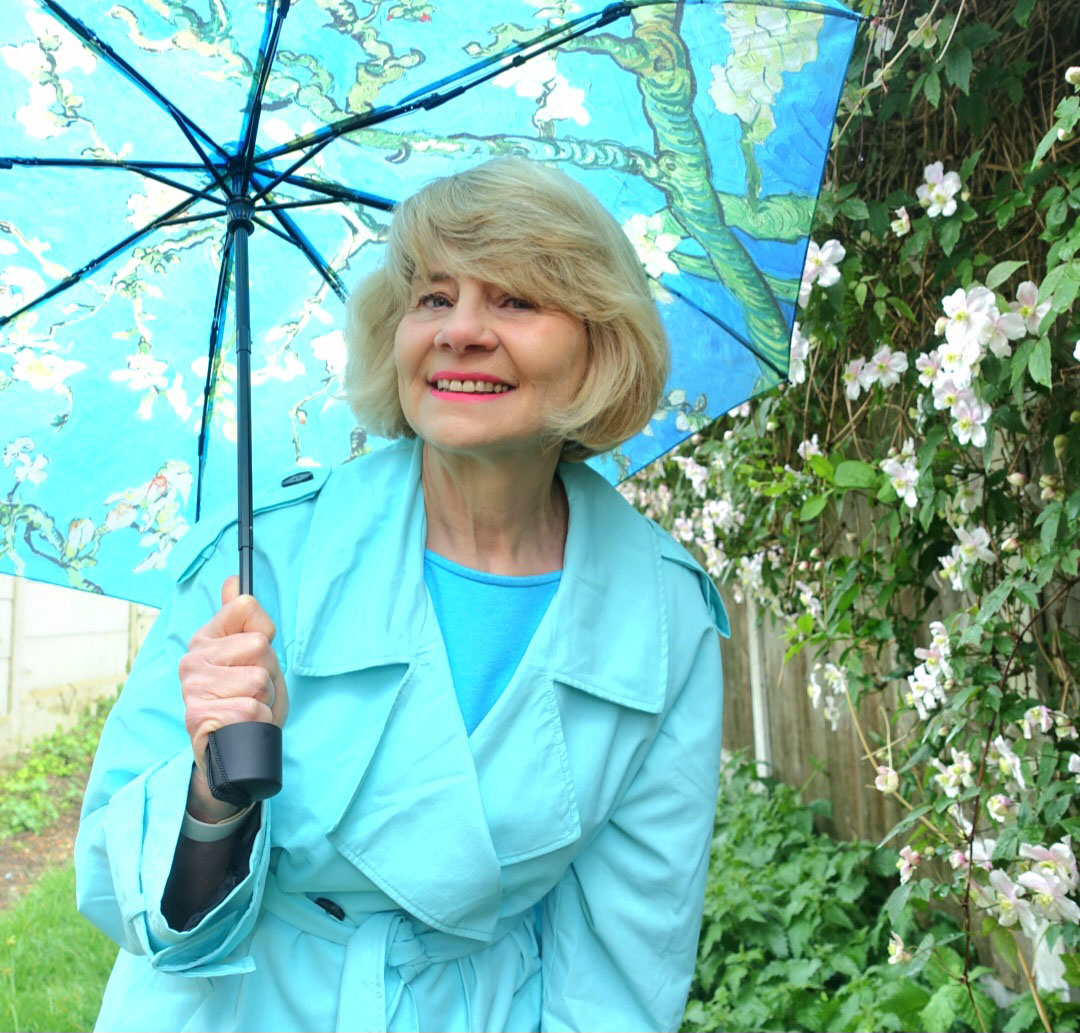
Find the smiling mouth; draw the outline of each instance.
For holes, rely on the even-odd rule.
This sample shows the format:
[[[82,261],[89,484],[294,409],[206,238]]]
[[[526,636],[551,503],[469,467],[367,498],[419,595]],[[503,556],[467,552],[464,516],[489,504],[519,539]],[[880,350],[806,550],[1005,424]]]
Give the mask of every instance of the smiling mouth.
[[[455,379],[439,377],[430,382],[431,387],[441,392],[463,393],[470,394],[503,394],[513,390],[513,386],[505,383],[476,379]]]

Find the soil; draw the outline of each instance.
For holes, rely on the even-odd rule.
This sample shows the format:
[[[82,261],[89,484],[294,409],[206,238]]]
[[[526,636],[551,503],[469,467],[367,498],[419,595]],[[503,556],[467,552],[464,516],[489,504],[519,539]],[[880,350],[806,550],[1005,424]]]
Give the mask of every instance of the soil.
[[[42,832],[37,834],[25,833],[0,840],[0,912],[11,907],[21,894],[31,887],[46,869],[65,865],[72,859],[74,842],[79,820],[79,804],[73,804]]]

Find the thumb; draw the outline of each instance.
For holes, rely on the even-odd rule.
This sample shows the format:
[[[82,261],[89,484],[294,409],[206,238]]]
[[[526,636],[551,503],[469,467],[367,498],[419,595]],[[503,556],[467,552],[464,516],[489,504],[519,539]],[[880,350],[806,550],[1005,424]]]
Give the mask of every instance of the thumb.
[[[223,582],[221,590],[221,603],[223,607],[239,596],[239,577],[236,575],[232,575]]]

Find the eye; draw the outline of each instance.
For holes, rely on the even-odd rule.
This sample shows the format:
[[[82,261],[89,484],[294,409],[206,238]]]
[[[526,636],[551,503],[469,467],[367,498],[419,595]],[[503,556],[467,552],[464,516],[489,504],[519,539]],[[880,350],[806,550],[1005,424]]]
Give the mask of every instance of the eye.
[[[418,307],[441,308],[451,304],[450,300],[445,294],[439,293],[428,293],[420,296],[417,302]]]
[[[526,311],[535,309],[535,304],[527,299],[515,296],[506,296],[501,303],[506,307],[516,310]]]

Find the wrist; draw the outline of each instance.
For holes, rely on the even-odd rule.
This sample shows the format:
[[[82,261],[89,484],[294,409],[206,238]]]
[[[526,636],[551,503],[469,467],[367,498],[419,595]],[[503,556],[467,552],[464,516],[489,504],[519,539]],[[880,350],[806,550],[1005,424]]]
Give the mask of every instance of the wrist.
[[[193,764],[186,806],[187,813],[200,822],[211,824],[221,822],[238,814],[241,809],[235,805],[217,799],[212,795],[205,775],[198,765]]]

